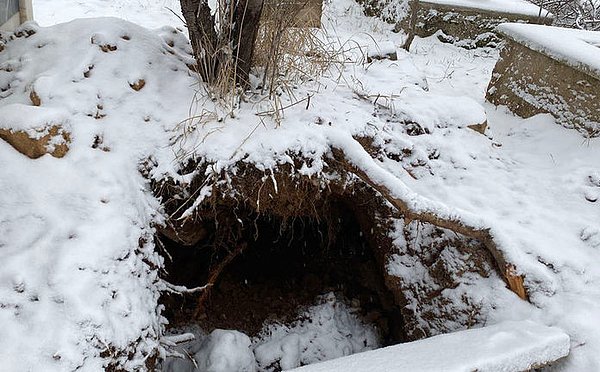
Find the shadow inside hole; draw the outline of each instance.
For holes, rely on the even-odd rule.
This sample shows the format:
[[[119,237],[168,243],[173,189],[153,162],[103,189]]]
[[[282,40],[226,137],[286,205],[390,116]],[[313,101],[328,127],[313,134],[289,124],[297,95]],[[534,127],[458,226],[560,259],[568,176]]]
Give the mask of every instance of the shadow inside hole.
[[[317,302],[319,296],[332,292],[349,306],[357,310],[357,314],[364,322],[374,325],[380,334],[380,343],[385,346],[405,341],[401,314],[384,282],[383,266],[376,258],[351,211],[338,205],[335,220],[326,222],[308,218],[299,218],[283,223],[279,218],[264,216],[249,220],[243,234],[243,239],[247,246],[222,272],[211,291],[204,310],[197,319],[193,316],[199,295],[164,295],[162,301],[166,307],[165,314],[173,328],[195,324],[207,332],[217,329],[231,329],[241,331],[252,337],[260,332],[265,322],[274,321],[285,323],[295,321],[303,310]],[[166,259],[167,279],[171,283],[190,287],[200,286],[206,283],[212,265],[224,256],[215,253],[215,235],[194,247],[185,247],[161,238],[173,260]]]

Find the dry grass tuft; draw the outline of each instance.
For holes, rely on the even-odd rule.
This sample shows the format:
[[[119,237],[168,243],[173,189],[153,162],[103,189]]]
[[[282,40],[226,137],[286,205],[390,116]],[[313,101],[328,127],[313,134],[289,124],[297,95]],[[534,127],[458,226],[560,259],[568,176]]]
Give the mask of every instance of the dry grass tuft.
[[[352,59],[347,55],[352,49],[349,45],[327,35],[325,30],[318,28],[321,24],[322,2],[317,0],[266,0],[264,7],[255,47],[253,63],[255,75],[258,79],[254,89],[255,101],[267,103],[268,109],[257,112],[261,118],[270,117],[278,126],[283,119],[285,109],[310,102],[311,96],[304,95],[296,98],[295,92],[298,85],[313,81],[318,81],[321,76],[330,74],[335,80],[340,80],[345,63]]]
[[[264,6],[255,48],[253,65],[262,77],[261,83],[258,87],[262,93],[268,92],[268,96],[272,99],[277,90],[281,88],[285,90],[291,85],[316,79],[337,62],[335,50],[325,41],[320,37],[321,30],[310,26],[320,26],[321,8],[321,3],[314,0],[302,0],[305,2],[284,2],[284,0],[267,0]]]

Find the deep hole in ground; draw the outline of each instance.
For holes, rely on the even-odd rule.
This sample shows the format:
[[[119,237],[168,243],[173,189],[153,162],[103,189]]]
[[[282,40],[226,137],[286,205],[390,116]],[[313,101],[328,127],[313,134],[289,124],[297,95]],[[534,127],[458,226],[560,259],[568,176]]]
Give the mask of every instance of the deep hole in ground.
[[[174,295],[164,295],[162,301],[166,307],[165,314],[173,328],[197,323],[207,333],[217,328],[239,330],[251,336],[257,335],[266,321],[290,322],[294,320],[302,309],[315,304],[320,295],[333,292],[345,299],[348,305],[359,308],[358,313],[364,321],[376,326],[381,336],[381,344],[385,346],[405,341],[401,311],[395,304],[393,294],[385,286],[383,272],[384,265],[377,259],[350,208],[338,202],[330,208],[334,211],[328,221],[318,221],[313,218],[296,218],[285,222],[276,217],[263,215],[257,217],[250,214],[243,219],[242,238],[246,248],[227,265],[212,288],[202,313],[194,318],[198,294]],[[172,259],[166,259],[167,280],[173,284],[184,285],[189,288],[203,285],[207,282],[211,269],[226,255],[218,246],[219,237],[214,233],[214,228],[209,228],[208,238],[193,247],[182,246],[163,237],[160,238]]]

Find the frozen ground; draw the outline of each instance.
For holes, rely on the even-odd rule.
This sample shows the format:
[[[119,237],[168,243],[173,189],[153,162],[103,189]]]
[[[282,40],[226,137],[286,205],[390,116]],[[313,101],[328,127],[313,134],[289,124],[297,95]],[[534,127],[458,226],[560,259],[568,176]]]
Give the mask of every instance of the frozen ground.
[[[151,175],[175,174],[171,130],[188,116],[196,81],[184,66],[187,57],[182,35],[168,28],[154,32],[112,19],[96,19],[38,30],[32,37],[11,42],[0,56],[0,88],[0,109],[4,118],[22,111],[19,105],[30,105],[29,92],[35,88],[43,105],[32,110],[30,123],[14,124],[35,126],[57,117],[74,134],[70,152],[64,159],[45,157],[32,162],[0,140],[0,324],[0,359],[8,370],[100,370],[98,349],[111,353],[107,343],[125,348],[143,333],[148,341],[131,352],[134,359],[116,355],[129,368],[139,367],[158,346],[163,321],[157,313],[156,302],[161,283],[150,268],[160,262],[151,242],[152,223],[160,221],[160,208],[137,169],[150,156],[156,164]],[[503,238],[505,253],[525,276],[532,304],[521,301],[494,278],[494,292],[479,292],[490,324],[527,319],[563,329],[571,338],[571,355],[554,369],[570,371],[595,371],[600,369],[600,182],[600,140],[584,140],[578,133],[554,124],[551,116],[541,115],[525,120],[484,102],[484,92],[498,53],[488,50],[465,51],[430,39],[417,39],[410,54],[399,51],[399,61],[346,64],[338,77],[298,88],[299,95],[318,91],[308,110],[300,106],[289,109],[281,126],[261,125],[250,106],[225,123],[212,122],[192,130],[173,149],[193,150],[226,168],[245,156],[267,170],[286,160],[286,148],[320,158],[331,140],[346,144],[352,134],[376,132],[392,146],[414,148],[414,156],[402,163],[377,163],[379,167],[432,200],[479,217]],[[161,24],[182,25],[166,8],[176,1],[114,1],[38,0],[33,2],[39,23],[47,25],[81,16],[117,15],[156,30]],[[361,16],[359,6],[348,0],[332,0],[327,6],[324,22],[329,39],[362,46],[347,52],[356,61],[364,50],[401,45],[402,36],[391,33],[392,26]],[[386,106],[390,116],[417,121],[427,128],[429,135],[409,136],[393,124],[373,116],[373,101]],[[486,118],[490,127],[487,138],[464,127]],[[247,343],[240,334],[215,338],[227,348]],[[218,353],[224,364],[245,361],[243,354]],[[321,164],[317,161],[301,170],[306,174],[318,174]],[[147,85],[137,93],[129,86],[142,78]],[[98,47],[106,43],[117,45],[117,51],[105,53]],[[316,123],[333,123],[323,130]],[[166,40],[176,41],[172,51]],[[210,141],[199,143],[209,133]]]

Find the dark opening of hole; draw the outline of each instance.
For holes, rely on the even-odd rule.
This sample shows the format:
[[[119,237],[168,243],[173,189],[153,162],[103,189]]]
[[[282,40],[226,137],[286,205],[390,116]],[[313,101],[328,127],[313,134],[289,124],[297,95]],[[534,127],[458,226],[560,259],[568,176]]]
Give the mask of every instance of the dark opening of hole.
[[[384,265],[376,257],[351,210],[343,205],[335,205],[336,212],[329,221],[319,221],[309,218],[298,218],[283,223],[280,218],[264,216],[244,220],[243,239],[246,244],[244,251],[228,264],[211,290],[204,312],[197,319],[193,318],[198,295],[169,295],[162,298],[166,308],[166,315],[173,327],[196,324],[208,332],[218,328],[239,330],[252,337],[258,334],[266,321],[292,322],[301,310],[315,304],[319,296],[332,292],[353,308],[358,308],[357,312],[364,322],[376,326],[381,336],[380,343],[384,346],[405,341],[401,314],[384,282]],[[173,260],[166,260],[167,280],[174,284],[190,287],[200,286],[206,283],[210,270],[225,254],[215,254],[215,235],[195,247],[183,247],[161,238]]]

